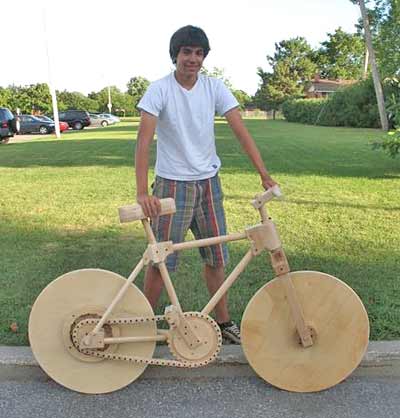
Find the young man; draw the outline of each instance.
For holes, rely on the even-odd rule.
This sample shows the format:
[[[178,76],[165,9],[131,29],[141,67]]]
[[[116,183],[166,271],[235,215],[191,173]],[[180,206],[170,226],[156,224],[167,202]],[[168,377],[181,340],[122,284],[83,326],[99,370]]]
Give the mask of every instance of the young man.
[[[255,143],[243,123],[238,108],[238,102],[221,80],[198,74],[210,49],[206,34],[199,28],[187,25],[174,33],[170,42],[170,56],[177,69],[173,73],[151,84],[137,106],[142,112],[137,142],[135,164],[136,168],[137,200],[146,215],[152,219],[152,227],[157,241],[183,242],[187,230],[191,229],[197,239],[227,234],[221,188],[218,176],[221,163],[216,153],[214,131],[214,112],[224,116],[261,177],[262,186],[266,189],[276,184],[268,174]],[[226,245],[222,244],[200,249],[204,265],[204,275],[210,294],[214,294],[224,281],[224,269],[228,256]],[[236,343],[240,343],[240,334],[238,326],[230,320],[226,295],[215,307],[215,315],[224,337]],[[157,266],[149,266],[145,274],[144,293],[154,308],[163,289],[163,282]],[[152,195],[148,195],[148,172],[149,150],[155,131],[157,131],[157,157],[155,169],[156,177]],[[157,216],[160,210],[159,198],[174,197],[178,211],[173,215]],[[166,261],[168,271],[176,271],[177,254],[171,254]]]

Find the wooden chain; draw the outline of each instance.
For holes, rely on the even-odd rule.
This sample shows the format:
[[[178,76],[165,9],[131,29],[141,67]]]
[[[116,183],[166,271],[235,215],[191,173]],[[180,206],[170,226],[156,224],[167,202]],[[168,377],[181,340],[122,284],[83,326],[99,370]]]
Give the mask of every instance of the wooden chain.
[[[169,360],[165,359],[149,358],[134,356],[120,355],[113,353],[108,354],[97,350],[79,349],[78,330],[85,325],[95,325],[101,320],[92,318],[79,321],[74,327],[71,337],[74,345],[77,350],[83,354],[100,358],[111,360],[119,360],[141,364],[173,367],[182,368],[196,368],[204,366],[215,360],[221,348],[221,338],[219,338],[219,348],[208,358],[202,361]],[[138,323],[165,321],[165,315],[158,315],[150,317],[116,318],[107,320],[104,324],[111,325],[136,324]],[[187,313],[187,315],[207,318],[206,316],[199,313]]]

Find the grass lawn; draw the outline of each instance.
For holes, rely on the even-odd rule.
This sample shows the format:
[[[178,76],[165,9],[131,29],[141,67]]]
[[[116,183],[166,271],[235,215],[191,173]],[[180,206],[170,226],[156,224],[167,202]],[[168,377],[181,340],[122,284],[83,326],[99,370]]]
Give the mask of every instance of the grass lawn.
[[[0,147],[0,344],[27,344],[27,322],[31,306],[39,293],[48,283],[65,272],[88,267],[106,269],[128,276],[137,262],[146,245],[140,223],[119,225],[117,207],[134,202],[135,190],[133,156],[138,125],[137,119],[104,129],[92,129],[64,134],[61,140],[40,137],[28,142],[17,141]],[[359,294],[367,309],[371,322],[372,340],[400,338],[400,162],[370,148],[367,143],[380,133],[373,130],[305,126],[281,121],[247,120],[247,125],[254,137],[273,177],[278,180],[286,196],[286,201],[271,203],[269,212],[277,224],[292,270],[315,270],[327,272],[346,282]],[[249,202],[260,189],[260,181],[225,122],[217,119],[216,128],[218,151],[223,163],[221,175],[225,193],[225,205],[230,232],[238,231],[257,222],[257,214]],[[197,250],[182,253],[179,271],[173,277],[183,308],[190,310],[201,309],[208,297],[201,275],[201,265]],[[274,277],[266,255],[255,259],[229,293],[232,316],[238,321],[252,294],[264,283]],[[242,256],[248,244],[243,242],[229,244],[232,259],[228,271]],[[12,332],[9,325],[15,321],[18,325],[18,332]],[[136,282],[142,285],[143,273]],[[159,313],[167,302],[164,298]],[[155,156],[153,147],[152,162]]]

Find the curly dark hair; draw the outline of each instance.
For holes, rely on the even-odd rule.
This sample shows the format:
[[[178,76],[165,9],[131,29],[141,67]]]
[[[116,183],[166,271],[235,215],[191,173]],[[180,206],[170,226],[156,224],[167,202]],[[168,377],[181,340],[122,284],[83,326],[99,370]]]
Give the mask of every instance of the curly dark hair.
[[[173,63],[176,64],[176,59],[181,47],[186,46],[191,46],[202,47],[204,52],[204,57],[206,57],[210,50],[210,47],[208,39],[204,31],[200,28],[193,26],[189,25],[179,29],[171,36],[169,52]]]

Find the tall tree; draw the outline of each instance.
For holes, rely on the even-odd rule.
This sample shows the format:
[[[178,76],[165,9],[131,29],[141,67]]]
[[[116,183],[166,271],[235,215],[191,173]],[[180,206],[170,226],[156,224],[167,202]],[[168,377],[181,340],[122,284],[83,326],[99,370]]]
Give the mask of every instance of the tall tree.
[[[275,44],[275,52],[273,56],[267,56],[268,62],[272,69],[271,73],[259,68],[257,72],[261,79],[261,84],[255,96],[255,102],[261,109],[268,110],[277,110],[285,100],[303,96],[305,83],[312,79],[318,67],[313,60],[313,52],[311,47],[303,37],[299,37],[285,40]]]
[[[367,12],[364,0],[350,0],[353,4],[359,3],[364,29],[365,39],[369,53],[372,73],[377,100],[381,124],[382,130],[387,131],[388,129],[388,120],[385,108],[384,96],[381,82],[379,74],[376,60],[375,53],[373,46],[372,39]]]
[[[316,53],[316,61],[322,78],[339,79],[358,79],[362,76],[365,48],[365,44],[361,34],[357,33],[353,34],[343,31],[340,26],[334,33],[328,33],[328,39],[321,43],[321,48]]]
[[[116,109],[122,110],[130,113],[134,111],[134,98],[130,94],[121,92],[116,86],[110,86],[110,92],[112,100],[113,109],[118,110]],[[108,112],[107,103],[108,105],[108,86],[97,92],[93,92],[89,94],[90,98],[95,100],[98,104],[99,108],[98,110],[104,112]]]
[[[14,111],[18,108],[20,109],[21,113],[31,113],[40,112],[47,113],[51,111],[51,98],[48,85],[44,83],[38,83],[25,86],[18,86],[12,85],[7,88],[8,93],[7,94],[8,98],[7,102],[7,106]]]
[[[134,107],[135,107],[143,96],[148,87],[150,83],[146,78],[139,76],[135,77],[132,77],[127,84],[127,92],[133,99],[133,103]]]
[[[90,112],[95,112],[99,110],[99,105],[97,101],[79,92],[70,92],[65,90],[57,92],[58,104],[59,110],[75,109],[82,110],[86,110]]]
[[[233,90],[232,92],[235,97],[239,103],[240,109],[243,110],[246,106],[252,102],[252,100],[250,96],[245,92],[242,90]]]
[[[231,81],[227,75],[226,77],[225,70],[225,69],[217,67],[213,67],[212,71],[206,68],[207,67],[202,67],[200,71],[200,73],[211,77],[217,78],[223,81],[226,86],[227,87],[232,91],[234,91],[234,89]]]
[[[383,76],[384,77],[391,77],[400,75],[400,0],[379,0],[377,3],[377,7],[380,12],[379,13],[378,30],[376,35],[374,44],[376,51],[378,65]]]
[[[0,106],[4,106],[6,107],[8,106],[11,94],[9,88],[6,88],[0,87]]]

